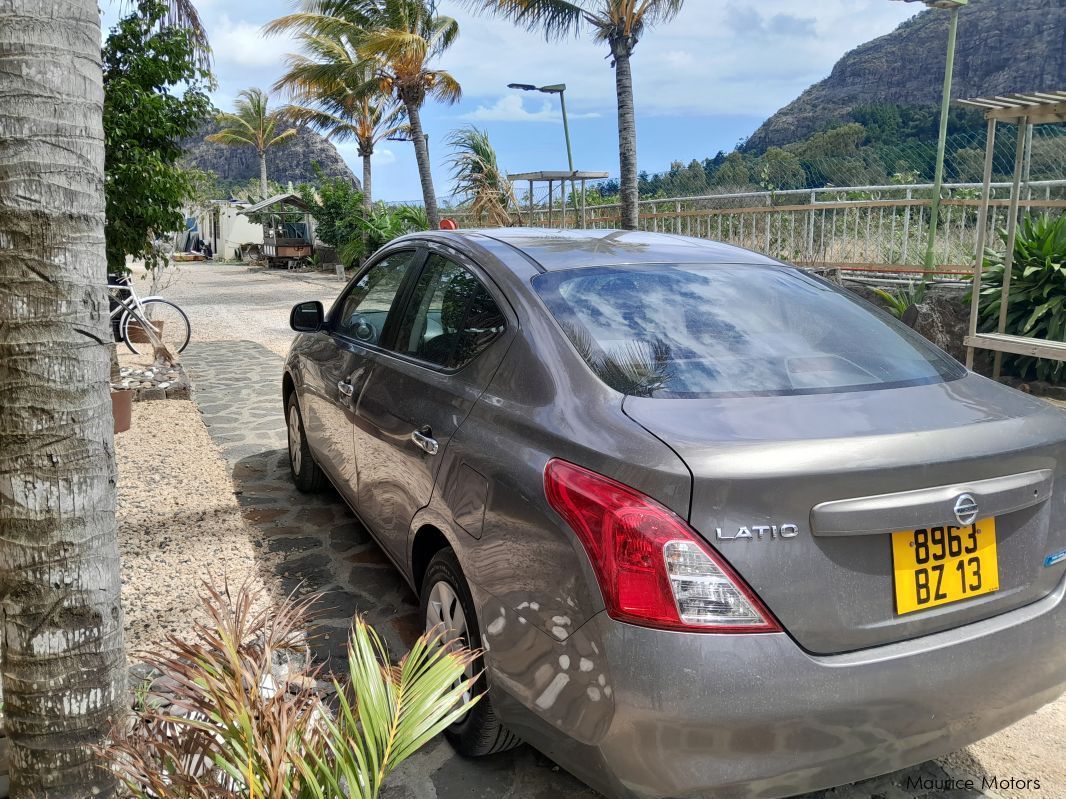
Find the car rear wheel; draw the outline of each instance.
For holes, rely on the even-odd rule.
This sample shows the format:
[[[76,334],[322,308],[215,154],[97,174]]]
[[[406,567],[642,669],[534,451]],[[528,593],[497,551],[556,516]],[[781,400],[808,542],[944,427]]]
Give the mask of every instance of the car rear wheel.
[[[322,489],[326,482],[325,476],[311,454],[306,437],[296,392],[294,390],[289,397],[286,410],[288,449],[290,470],[293,481],[299,491],[306,493],[313,493]]]
[[[422,582],[421,593],[421,611],[426,631],[443,628],[445,646],[478,647],[481,639],[473,600],[454,551],[446,547],[432,558]],[[497,716],[489,695],[483,656],[479,655],[468,669],[467,675],[479,674],[471,694],[484,694],[468,713],[445,730],[445,736],[461,755],[472,757],[482,756],[504,751],[518,746],[522,741],[502,725]]]

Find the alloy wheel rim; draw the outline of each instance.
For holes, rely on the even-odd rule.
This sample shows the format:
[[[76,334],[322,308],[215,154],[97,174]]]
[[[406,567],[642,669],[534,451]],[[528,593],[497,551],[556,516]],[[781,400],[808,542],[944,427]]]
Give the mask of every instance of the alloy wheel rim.
[[[426,615],[426,630],[431,631],[436,629],[442,632],[441,644],[450,651],[455,651],[469,646],[469,631],[467,621],[456,591],[448,582],[441,580],[433,585],[429,594]],[[468,681],[474,676],[474,663],[467,663],[462,680]],[[473,691],[468,687],[463,693],[461,702],[465,705],[471,701]],[[465,718],[465,714],[455,722],[460,722]]]
[[[300,428],[299,414],[294,404],[289,410],[288,429],[288,438],[290,462],[296,475],[300,474],[302,463],[302,436]]]

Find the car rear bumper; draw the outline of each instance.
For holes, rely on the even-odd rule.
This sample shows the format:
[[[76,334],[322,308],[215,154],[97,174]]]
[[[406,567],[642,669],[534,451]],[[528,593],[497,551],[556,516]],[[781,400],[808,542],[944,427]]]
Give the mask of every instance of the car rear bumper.
[[[844,655],[812,657],[784,634],[721,636],[654,631],[617,622],[600,613],[579,631],[604,651],[609,668],[600,687],[613,702],[612,713],[599,724],[594,739],[559,742],[565,724],[546,725],[538,708],[528,706],[517,721],[518,731],[571,771],[609,794],[645,797],[783,797],[876,776],[946,754],[1002,729],[1059,696],[1066,687],[1066,580],[1050,596],[1024,608],[951,631]],[[581,717],[570,708],[567,718]]]

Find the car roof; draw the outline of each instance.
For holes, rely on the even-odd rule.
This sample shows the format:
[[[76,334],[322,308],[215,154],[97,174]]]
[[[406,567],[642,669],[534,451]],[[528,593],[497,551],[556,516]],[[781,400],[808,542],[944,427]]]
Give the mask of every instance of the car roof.
[[[501,243],[521,253],[547,271],[553,271],[577,268],[629,264],[700,263],[783,265],[780,262],[749,250],[718,242],[662,233],[614,230],[562,230],[531,228],[493,228],[452,231],[433,231],[432,238],[464,239],[485,246],[487,239]]]

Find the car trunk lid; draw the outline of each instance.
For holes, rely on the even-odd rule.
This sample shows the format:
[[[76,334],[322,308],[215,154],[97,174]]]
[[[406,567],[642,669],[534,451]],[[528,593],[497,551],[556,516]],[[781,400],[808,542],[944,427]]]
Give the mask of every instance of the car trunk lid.
[[[693,473],[690,524],[730,562],[803,648],[815,653],[845,652],[911,638],[970,623],[1028,604],[1050,593],[1062,578],[1066,563],[1044,563],[1066,549],[1066,501],[1052,489],[1062,477],[1066,416],[1040,401],[971,375],[946,383],[882,390],[775,397],[736,397],[716,399],[625,399],[625,413],[677,451]],[[960,526],[954,506],[964,494],[976,503],[980,520],[994,516],[999,590],[912,612],[897,612],[892,532],[946,525]]]

